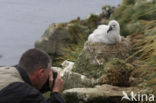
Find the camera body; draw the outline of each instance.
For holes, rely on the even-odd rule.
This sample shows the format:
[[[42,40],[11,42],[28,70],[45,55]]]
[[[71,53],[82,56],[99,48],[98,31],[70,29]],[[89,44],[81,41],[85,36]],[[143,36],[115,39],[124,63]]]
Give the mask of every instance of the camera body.
[[[53,70],[51,71],[53,75],[53,79],[52,88],[50,88],[49,81],[49,77],[48,79],[45,84],[44,84],[40,90],[40,92],[42,92],[43,93],[48,91],[52,91],[55,84],[55,81],[57,77],[57,72],[56,72]]]

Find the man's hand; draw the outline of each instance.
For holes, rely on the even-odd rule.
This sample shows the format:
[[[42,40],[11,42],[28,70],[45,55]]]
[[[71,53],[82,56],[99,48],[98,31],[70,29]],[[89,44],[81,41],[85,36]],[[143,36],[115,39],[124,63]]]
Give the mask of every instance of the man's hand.
[[[52,74],[51,70],[50,68],[49,75],[49,84],[50,88],[52,88],[53,78],[53,72]]]
[[[57,72],[57,78],[56,78],[53,90],[53,92],[59,92],[60,93],[63,88],[64,84],[64,82],[60,75],[60,72],[56,71],[54,72]]]
[[[57,72],[57,75],[54,86],[52,91],[55,92],[59,92],[60,93],[63,88],[64,84],[64,82],[60,75],[60,72],[56,71],[54,72]],[[50,88],[52,88],[53,78],[53,74],[50,70],[49,75],[49,82]]]

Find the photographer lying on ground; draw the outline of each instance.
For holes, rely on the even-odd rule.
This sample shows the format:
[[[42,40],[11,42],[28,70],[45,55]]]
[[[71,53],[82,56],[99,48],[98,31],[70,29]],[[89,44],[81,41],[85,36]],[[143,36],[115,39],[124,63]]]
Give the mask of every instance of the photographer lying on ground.
[[[50,70],[51,66],[52,66],[50,57],[44,52],[38,49],[30,49],[23,54],[20,60],[18,65],[14,67],[1,67],[0,70],[0,103],[65,103],[60,94],[61,91],[63,87],[63,81],[60,76],[59,72],[57,72],[57,75],[56,80],[55,78],[53,79],[53,73],[51,69]],[[43,91],[47,89],[42,85],[48,84],[50,90],[52,91],[51,95],[49,99],[45,99],[42,95],[41,91]],[[53,81],[55,79],[55,84]],[[53,89],[52,87],[53,84]]]

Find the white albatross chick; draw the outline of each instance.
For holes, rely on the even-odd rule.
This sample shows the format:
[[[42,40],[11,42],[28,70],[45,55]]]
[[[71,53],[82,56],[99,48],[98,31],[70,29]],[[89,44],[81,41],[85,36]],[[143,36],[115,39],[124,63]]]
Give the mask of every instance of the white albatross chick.
[[[93,31],[94,32],[90,34],[88,38],[88,41],[93,42],[101,42],[107,44],[112,44],[119,43],[121,40],[120,31],[120,27],[118,22],[114,20],[111,20],[108,25],[99,25],[98,28]]]

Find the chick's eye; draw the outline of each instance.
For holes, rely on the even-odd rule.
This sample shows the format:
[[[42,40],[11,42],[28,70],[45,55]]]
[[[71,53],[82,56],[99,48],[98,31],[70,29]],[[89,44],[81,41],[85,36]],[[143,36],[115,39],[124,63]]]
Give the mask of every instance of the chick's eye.
[[[115,27],[115,25],[113,25],[111,26]]]

